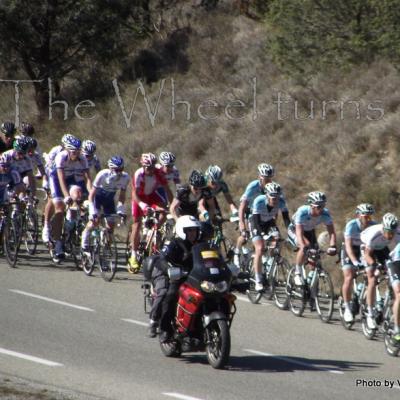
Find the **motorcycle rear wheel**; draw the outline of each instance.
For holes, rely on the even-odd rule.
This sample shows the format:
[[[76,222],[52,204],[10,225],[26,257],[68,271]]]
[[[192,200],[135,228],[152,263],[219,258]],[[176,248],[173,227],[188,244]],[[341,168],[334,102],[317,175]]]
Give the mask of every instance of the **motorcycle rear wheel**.
[[[206,351],[207,359],[209,363],[213,368],[217,369],[221,369],[225,366],[228,361],[230,354],[230,349],[231,345],[230,340],[230,333],[227,321],[225,320],[214,320],[207,326],[206,331],[207,340],[206,345]]]
[[[176,341],[174,340],[162,343],[160,341],[160,347],[163,354],[167,357],[179,357],[181,353],[181,349],[180,344]]]

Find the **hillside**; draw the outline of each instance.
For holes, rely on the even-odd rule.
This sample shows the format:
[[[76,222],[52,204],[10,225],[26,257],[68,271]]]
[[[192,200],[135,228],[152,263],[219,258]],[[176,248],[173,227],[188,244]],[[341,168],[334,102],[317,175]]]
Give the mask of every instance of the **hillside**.
[[[313,189],[326,191],[331,209],[340,231],[357,203],[367,201],[374,203],[381,216],[388,211],[400,213],[399,201],[397,157],[399,148],[398,107],[400,103],[399,74],[393,66],[383,61],[354,69],[345,74],[319,75],[301,85],[285,76],[270,60],[265,48],[265,24],[240,13],[229,1],[221,1],[216,9],[208,10],[191,2],[176,2],[175,7],[163,10],[154,36],[132,55],[132,61],[123,71],[110,69],[106,81],[92,81],[93,86],[107,87],[107,97],[91,97],[91,92],[83,88],[78,94],[76,83],[70,79],[62,82],[65,98],[69,105],[67,121],[62,121],[64,106],[55,103],[52,108],[53,120],[41,122],[39,137],[45,149],[50,148],[66,130],[97,140],[100,154],[104,160],[113,153],[122,153],[132,171],[136,169],[138,156],[145,151],[157,152],[168,150],[175,152],[184,178],[193,167],[205,169],[211,162],[220,165],[237,200],[247,183],[256,177],[256,165],[261,162],[269,162],[277,168],[276,180],[283,185],[292,213],[304,200],[305,194]],[[1,119],[14,118],[14,87],[10,84],[2,84],[0,111]],[[20,92],[21,119],[36,121],[37,116],[30,88],[25,85]],[[96,106],[77,109],[80,119],[74,113],[74,107],[82,100],[90,100]],[[142,75],[143,85],[130,78]]]

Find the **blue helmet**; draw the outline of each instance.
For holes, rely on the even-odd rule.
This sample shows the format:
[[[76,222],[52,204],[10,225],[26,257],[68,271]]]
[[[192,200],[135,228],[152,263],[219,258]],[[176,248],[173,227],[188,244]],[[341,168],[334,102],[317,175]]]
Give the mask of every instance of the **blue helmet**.
[[[111,169],[122,169],[124,166],[124,161],[122,157],[118,156],[112,156],[108,161],[108,167]]]
[[[81,147],[81,140],[76,137],[73,135],[69,134],[65,134],[62,138],[62,143],[65,149],[70,150],[79,150]]]
[[[94,141],[90,140],[84,140],[82,144],[82,154],[85,155],[89,155],[87,156],[93,155],[96,151],[96,144]]]

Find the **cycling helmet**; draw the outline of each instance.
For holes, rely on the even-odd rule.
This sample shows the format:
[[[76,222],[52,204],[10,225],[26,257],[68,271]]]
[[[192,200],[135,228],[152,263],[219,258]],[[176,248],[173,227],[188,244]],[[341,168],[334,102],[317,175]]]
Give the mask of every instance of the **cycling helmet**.
[[[263,163],[258,165],[258,171],[260,176],[267,177],[273,177],[275,172],[273,167],[269,164]]]
[[[78,150],[80,149],[82,144],[81,140],[72,135],[64,135],[66,136],[65,141],[63,143],[66,150]]]
[[[26,122],[22,122],[20,127],[19,129],[22,135],[29,136],[31,136],[33,133],[34,135],[34,128],[31,124]]]
[[[308,204],[312,205],[321,206],[325,205],[325,204],[327,200],[326,196],[323,192],[319,191],[313,191],[315,192],[310,192],[307,197],[307,200]]]
[[[175,163],[176,159],[175,155],[173,153],[169,152],[161,152],[159,156],[159,160],[162,165],[167,166],[171,166]]]
[[[216,165],[210,165],[206,171],[205,174],[207,178],[208,179],[212,182],[219,182],[222,178],[223,173],[220,167]]]
[[[140,163],[142,166],[147,167],[153,166],[155,165],[157,161],[157,157],[152,153],[143,153],[141,156]]]
[[[69,142],[70,141],[74,139],[76,139],[76,137],[74,135],[70,134],[64,134],[61,140],[62,145],[65,147]]]
[[[395,231],[398,226],[398,219],[394,214],[390,213],[386,213],[383,217],[382,221],[383,229],[389,231]]]
[[[190,175],[189,180],[189,184],[196,188],[202,188],[206,186],[206,181],[205,177],[201,171],[197,170],[193,170]]]
[[[1,155],[0,156],[0,166],[4,168],[5,167],[9,167],[10,165],[10,159],[7,155],[3,154]]]
[[[356,214],[361,215],[373,215],[375,212],[374,208],[371,204],[367,203],[362,203],[358,205],[356,209]]]
[[[13,149],[18,152],[23,153],[25,154],[30,148],[31,146],[29,141],[26,137],[20,136],[13,141]]]
[[[36,139],[33,138],[29,136],[24,136],[24,138],[26,141],[29,147],[29,149],[36,149],[37,145],[37,143]]]
[[[124,168],[124,161],[122,157],[118,156],[112,156],[108,161],[108,168],[113,169],[120,169]]]
[[[270,197],[279,197],[281,193],[281,187],[278,183],[274,182],[271,182],[265,185],[265,194],[269,196]]]
[[[7,121],[1,124],[1,132],[6,136],[10,136],[14,135],[16,131],[15,124],[12,122]]]
[[[189,215],[185,215],[178,218],[175,225],[176,233],[178,237],[184,240],[186,239],[186,234],[185,230],[189,228],[197,228],[199,232],[200,230],[200,222],[194,217]]]
[[[83,155],[88,156],[94,155],[94,154],[96,151],[96,144],[94,141],[90,140],[84,140],[82,143],[82,149],[81,151]]]

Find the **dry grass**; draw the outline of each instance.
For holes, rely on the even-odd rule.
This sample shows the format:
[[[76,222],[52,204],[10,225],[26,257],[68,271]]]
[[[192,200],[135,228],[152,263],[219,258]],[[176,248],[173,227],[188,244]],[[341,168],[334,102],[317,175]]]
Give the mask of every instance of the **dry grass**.
[[[166,39],[171,29],[190,27],[189,41],[186,50],[189,66],[187,72],[161,75],[166,80],[154,126],[150,124],[142,97],[139,93],[130,129],[126,127],[115,95],[96,104],[96,118],[82,121],[72,117],[67,121],[49,121],[38,129],[45,149],[57,143],[62,133],[72,131],[82,137],[89,137],[98,141],[100,154],[104,160],[113,153],[123,154],[131,171],[136,169],[139,155],[144,151],[158,152],[167,149],[176,153],[179,166],[185,179],[193,168],[206,168],[209,163],[219,164],[224,170],[226,179],[237,200],[247,183],[256,177],[256,165],[261,162],[268,162],[276,166],[276,180],[282,184],[292,213],[303,203],[307,192],[318,189],[326,191],[338,231],[342,231],[347,219],[351,218],[356,204],[365,201],[374,203],[378,211],[378,218],[388,211],[400,213],[398,184],[399,178],[397,155],[400,149],[399,132],[400,79],[397,71],[385,61],[355,69],[346,75],[318,75],[305,84],[300,84],[283,75],[269,60],[264,47],[265,34],[262,24],[230,10],[225,1],[219,9],[208,13],[201,8],[193,9],[187,6],[181,10],[182,18],[175,20],[165,12],[164,30],[160,31],[160,40]],[[124,81],[119,84],[128,114],[129,113],[138,85]],[[175,83],[176,101],[185,100],[191,104],[191,119],[186,121],[186,105],[176,105],[175,121],[171,119],[171,77]],[[3,118],[13,116],[11,87],[5,93],[2,86],[0,109]],[[359,101],[361,114],[358,120],[354,105],[346,104],[342,121],[339,106],[332,103],[326,107],[325,119],[322,113],[323,101]],[[231,114],[244,119],[229,120],[224,113],[225,105],[236,99],[242,100],[245,106]],[[212,98],[219,106],[204,109],[206,114],[217,116],[215,120],[205,120],[199,117],[197,110],[201,103]],[[145,86],[146,94],[155,108],[161,81]],[[292,103],[283,105],[285,120],[278,120],[276,100],[279,92]],[[257,76],[257,119],[253,118],[253,94],[250,80]],[[23,119],[35,119],[33,102],[28,100],[23,109]],[[379,116],[379,112],[367,109],[369,104],[384,109],[384,117],[374,121]],[[310,112],[310,101],[314,101],[315,114],[313,119],[304,119]],[[298,101],[298,114],[303,120],[294,118],[294,100]],[[29,99],[29,89],[24,89],[24,99]]]

